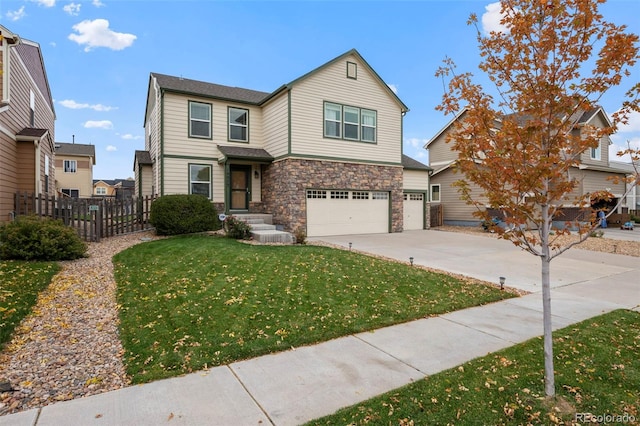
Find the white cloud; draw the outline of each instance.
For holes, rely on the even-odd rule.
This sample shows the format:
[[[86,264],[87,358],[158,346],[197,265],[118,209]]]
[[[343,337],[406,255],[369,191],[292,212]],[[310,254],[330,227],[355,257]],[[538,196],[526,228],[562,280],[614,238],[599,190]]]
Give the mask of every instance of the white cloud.
[[[399,87],[398,85],[394,84],[388,84],[388,87],[397,95]]]
[[[413,148],[418,148],[422,149],[424,146],[429,140],[430,139],[410,138],[405,140],[408,145]]]
[[[56,0],[31,0],[34,2],[42,6],[47,7],[51,7],[55,6]]]
[[[640,132],[640,113],[636,112],[631,112],[629,116],[628,124],[624,125],[618,125],[618,133],[633,132]]]
[[[84,51],[88,52],[94,48],[99,47],[105,47],[114,50],[122,50],[132,45],[137,38],[135,35],[115,32],[109,29],[109,21],[104,19],[97,19],[92,21],[88,20],[83,21],[71,27],[79,34],[71,34],[67,37],[71,40],[76,42],[81,45],[85,45]]]
[[[140,136],[135,136],[131,134],[125,134],[120,136],[122,137],[120,138],[127,140],[138,140],[143,138]]]
[[[500,2],[495,2],[490,4],[485,7],[486,12],[483,14],[481,19],[483,30],[486,35],[493,31],[496,32],[508,32],[508,27],[500,23],[502,18]]]
[[[64,100],[59,102],[59,104],[67,108],[72,109],[91,109],[97,111],[110,111],[117,108],[115,107],[107,106],[100,104],[93,104],[93,105],[86,103],[78,103],[73,100]]]
[[[106,5],[99,0],[93,0],[92,2],[93,6],[98,7],[102,7]]]
[[[21,6],[19,10],[13,11],[9,11],[4,15],[11,21],[17,21],[21,19],[26,16],[25,10],[25,6]]]
[[[95,121],[90,120],[84,123],[84,128],[92,128],[109,129],[113,128],[113,125],[111,121],[107,120]]]
[[[63,11],[67,13],[72,16],[76,16],[80,14],[81,4],[71,3],[69,3],[63,7]]]
[[[618,156],[617,153],[625,150],[630,148],[640,150],[640,135],[635,137],[629,138],[614,137],[619,140],[609,146],[609,161],[626,162],[631,162],[631,158],[628,154],[623,156]]]
[[[114,152],[117,151],[117,147],[113,145],[109,145],[106,147],[106,151],[110,152]]]

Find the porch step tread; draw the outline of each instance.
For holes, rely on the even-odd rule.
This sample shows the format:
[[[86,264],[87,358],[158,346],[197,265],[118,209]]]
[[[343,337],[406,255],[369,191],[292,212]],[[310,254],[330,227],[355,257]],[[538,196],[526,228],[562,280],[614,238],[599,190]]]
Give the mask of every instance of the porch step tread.
[[[262,222],[258,223],[248,223],[250,226],[252,231],[276,230],[276,225],[264,223],[265,222]]]
[[[242,213],[240,214],[233,214],[234,217],[245,222],[249,224],[254,223],[262,223],[273,224],[273,215],[269,214],[257,213]]]
[[[291,244],[294,242],[293,235],[289,233],[284,231],[272,230],[252,230],[251,233],[252,237],[257,241],[261,243],[280,243]]]

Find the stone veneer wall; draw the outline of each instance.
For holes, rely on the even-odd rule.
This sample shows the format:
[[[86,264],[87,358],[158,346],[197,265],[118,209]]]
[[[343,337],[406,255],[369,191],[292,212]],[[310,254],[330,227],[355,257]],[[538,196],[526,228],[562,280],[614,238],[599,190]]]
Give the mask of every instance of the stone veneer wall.
[[[294,232],[300,228],[306,229],[306,189],[337,189],[386,191],[390,192],[392,206],[391,228],[393,232],[401,232],[403,228],[403,168],[399,167],[336,162],[315,160],[287,159],[271,163],[263,171],[262,199],[264,211],[272,214],[274,223],[282,224],[287,231]]]

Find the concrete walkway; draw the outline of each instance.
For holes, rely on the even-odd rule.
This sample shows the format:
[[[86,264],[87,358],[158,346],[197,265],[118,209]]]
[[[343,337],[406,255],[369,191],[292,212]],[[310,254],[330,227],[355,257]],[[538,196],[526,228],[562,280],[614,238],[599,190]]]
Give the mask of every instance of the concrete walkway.
[[[506,276],[508,285],[534,292],[526,296],[346,337],[315,345],[235,363],[184,376],[126,388],[98,395],[60,403],[0,418],[0,425],[201,425],[297,425],[476,358],[542,334],[542,305],[539,290],[540,263],[537,258],[521,251],[508,242],[485,237],[438,231],[410,231],[399,234],[328,237],[321,240],[359,250],[407,261],[413,256],[415,263],[497,283],[498,276]],[[618,308],[640,309],[640,258],[572,249],[552,262],[552,297],[553,327],[557,329]]]

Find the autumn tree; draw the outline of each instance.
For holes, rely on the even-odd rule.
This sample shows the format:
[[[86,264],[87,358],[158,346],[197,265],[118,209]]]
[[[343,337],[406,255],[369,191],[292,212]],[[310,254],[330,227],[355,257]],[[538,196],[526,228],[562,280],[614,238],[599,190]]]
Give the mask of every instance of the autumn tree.
[[[499,210],[504,216],[505,228],[495,228],[499,235],[541,259],[541,282],[543,302],[545,377],[545,394],[555,396],[551,318],[550,261],[569,248],[585,240],[597,225],[597,221],[586,220],[578,224],[578,240],[561,246],[559,236],[570,232],[566,229],[552,229],[552,220],[567,206],[589,208],[591,194],[576,196],[579,179],[575,172],[582,152],[599,146],[601,139],[615,132],[617,126],[628,121],[631,112],[638,111],[640,84],[630,84],[618,110],[611,117],[612,127],[576,127],[582,115],[591,112],[609,89],[627,82],[632,67],[638,59],[638,36],[627,32],[626,27],[605,21],[598,8],[605,0],[501,0],[501,23],[504,29],[484,35],[479,29],[477,16],[472,15],[467,23],[475,27],[481,61],[479,67],[495,87],[493,97],[474,81],[471,73],[457,73],[454,61],[447,57],[435,75],[444,81],[446,91],[438,108],[446,114],[455,114],[465,108],[464,119],[457,121],[448,139],[458,157],[456,166],[462,177],[456,184],[461,195],[468,203],[476,205],[478,218],[489,220],[486,207]],[[629,191],[638,178],[638,168],[628,183]],[[630,149],[626,152],[638,159],[639,151]]]

